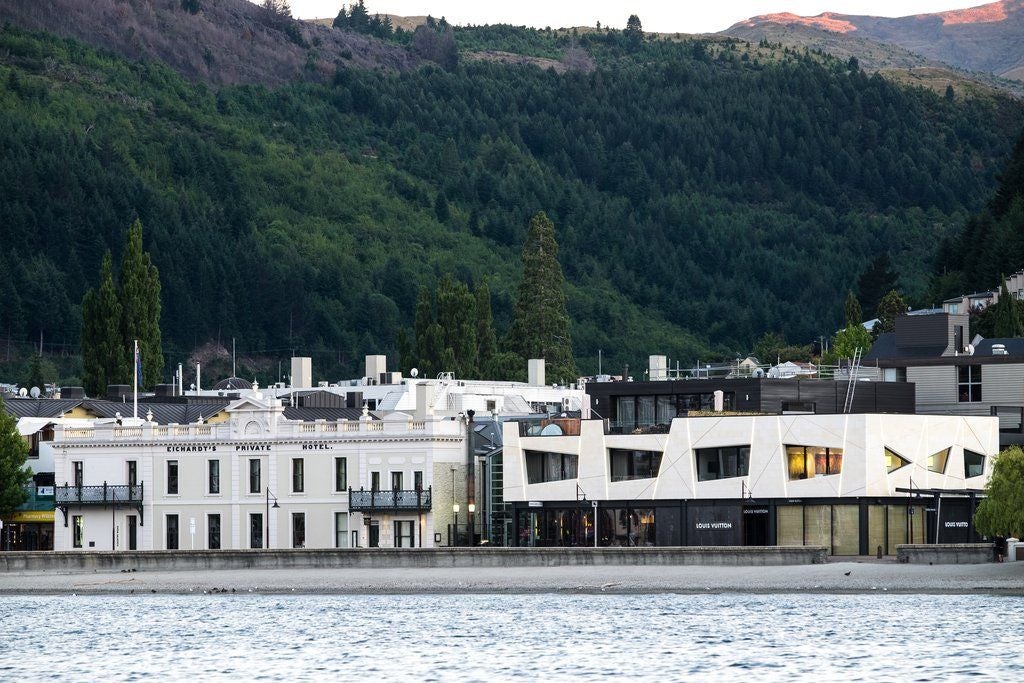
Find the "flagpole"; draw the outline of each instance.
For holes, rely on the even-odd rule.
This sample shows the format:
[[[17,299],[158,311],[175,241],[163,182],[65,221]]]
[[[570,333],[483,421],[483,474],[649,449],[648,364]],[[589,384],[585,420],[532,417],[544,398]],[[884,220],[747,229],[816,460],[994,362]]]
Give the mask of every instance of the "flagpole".
[[[138,363],[139,359],[138,344],[138,340],[134,340],[134,351],[133,374],[134,378],[133,387],[133,417],[137,419],[138,417],[138,408],[137,404],[138,396]]]

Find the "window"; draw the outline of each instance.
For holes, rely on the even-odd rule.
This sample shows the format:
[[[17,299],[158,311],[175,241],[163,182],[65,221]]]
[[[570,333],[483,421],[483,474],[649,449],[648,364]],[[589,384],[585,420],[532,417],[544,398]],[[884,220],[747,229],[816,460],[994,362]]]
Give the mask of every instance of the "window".
[[[84,521],[82,515],[72,515],[73,548],[83,548],[84,528]]]
[[[910,463],[909,461],[898,454],[894,451],[885,446],[884,450],[887,473],[890,473]]]
[[[127,462],[127,482],[129,486],[135,486],[138,484],[137,477],[137,461],[131,460]]]
[[[950,449],[946,448],[929,456],[927,460],[927,469],[931,472],[940,473],[944,473]]]
[[[575,479],[577,475],[578,456],[574,454],[565,454],[527,450],[525,454],[527,468],[528,484],[532,484],[571,479]]]
[[[747,476],[749,471],[749,459],[750,447],[746,445],[697,449],[695,451],[698,477],[698,481],[706,481]]]
[[[636,422],[636,406],[634,397],[617,397],[616,402],[616,413],[619,424],[628,429],[632,429]]]
[[[73,478],[74,486],[80,488],[83,486],[83,461],[72,461],[73,469]]]
[[[966,365],[957,368],[958,376],[958,402],[980,402],[982,399],[982,386],[981,365]]]
[[[611,472],[611,478],[613,482],[657,477],[663,453],[654,451],[619,449],[609,449]]]
[[[207,519],[208,525],[207,535],[208,541],[208,549],[221,549],[221,518],[220,514],[210,514]]]
[[[487,412],[492,413],[496,412],[496,400],[486,400],[486,408]]]
[[[292,458],[292,488],[293,492],[298,493],[304,492],[304,458]]]
[[[394,542],[394,547],[398,548],[409,547],[414,547],[414,521],[395,520],[393,524]]]
[[[208,460],[208,494],[220,494],[220,460]]]
[[[335,547],[340,548],[348,547],[348,514],[344,512],[335,512]]]
[[[843,452],[842,448],[831,448],[812,446],[798,446],[786,445],[789,475],[790,480],[808,479],[817,476],[835,475],[841,472]]]
[[[263,541],[263,515],[260,513],[249,513],[250,530],[249,547],[255,549],[262,548],[264,544]]]
[[[966,449],[964,449],[965,478],[969,478],[973,477],[982,476],[984,472],[985,456],[980,453]]]
[[[169,460],[167,463],[167,495],[177,495],[179,491],[178,480],[178,460]]]
[[[371,491],[380,491],[380,472],[375,471],[371,473]]]
[[[292,514],[292,548],[304,548],[305,544],[305,513],[297,512]]]
[[[391,486],[392,490],[403,490],[403,472],[391,472]]]
[[[423,490],[423,471],[414,471],[414,490],[419,491]]]
[[[179,547],[179,520],[177,514],[169,514],[165,516],[166,543],[165,548],[169,550],[177,550]]]
[[[347,462],[346,458],[335,458],[334,461],[335,483],[335,491],[345,491],[347,488]]]
[[[260,471],[261,467],[261,461],[258,459],[249,459],[249,493],[259,493],[262,491],[261,482],[261,475]]]

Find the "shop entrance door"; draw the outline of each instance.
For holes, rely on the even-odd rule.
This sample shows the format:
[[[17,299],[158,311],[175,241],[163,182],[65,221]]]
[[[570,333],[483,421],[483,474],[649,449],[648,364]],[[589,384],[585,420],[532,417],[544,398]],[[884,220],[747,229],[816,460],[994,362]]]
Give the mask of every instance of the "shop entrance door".
[[[745,506],[743,512],[743,537],[745,546],[765,546],[769,545],[769,511],[767,506]]]
[[[380,533],[378,521],[371,521],[369,525],[369,547],[374,548],[379,547],[379,541]]]
[[[127,515],[128,537],[128,550],[137,550],[137,515]]]

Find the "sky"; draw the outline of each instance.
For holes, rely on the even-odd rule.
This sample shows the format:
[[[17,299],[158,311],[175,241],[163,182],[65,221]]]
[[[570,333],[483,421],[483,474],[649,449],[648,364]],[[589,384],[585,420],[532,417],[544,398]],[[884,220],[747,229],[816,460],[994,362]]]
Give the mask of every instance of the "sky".
[[[722,0],[718,2],[702,0],[472,0],[363,0],[369,12],[413,16],[430,14],[436,17],[444,16],[453,24],[508,23],[540,27],[594,26],[596,22],[621,29],[630,14],[637,13],[646,31],[695,33],[720,31],[743,19],[760,14],[787,12],[807,16],[829,11],[845,14],[900,16],[949,10],[986,4],[984,0],[963,1],[951,0]],[[290,0],[293,15],[299,18],[335,17],[341,6],[357,0]]]

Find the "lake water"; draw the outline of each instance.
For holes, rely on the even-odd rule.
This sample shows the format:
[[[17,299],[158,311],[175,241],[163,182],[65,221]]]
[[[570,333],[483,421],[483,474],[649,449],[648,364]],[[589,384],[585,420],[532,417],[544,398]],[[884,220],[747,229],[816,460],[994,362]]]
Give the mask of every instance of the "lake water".
[[[249,594],[196,596],[38,596],[0,598],[0,681],[137,681],[190,679],[194,681],[422,680],[597,679],[664,680],[895,680],[906,681],[1018,679],[1024,635],[1024,598],[946,595],[532,595],[267,596]]]

